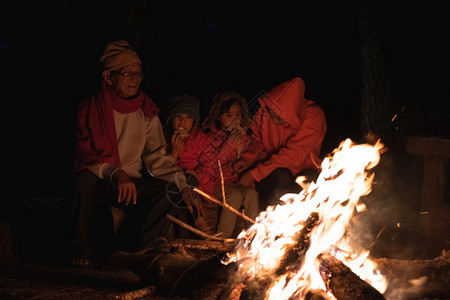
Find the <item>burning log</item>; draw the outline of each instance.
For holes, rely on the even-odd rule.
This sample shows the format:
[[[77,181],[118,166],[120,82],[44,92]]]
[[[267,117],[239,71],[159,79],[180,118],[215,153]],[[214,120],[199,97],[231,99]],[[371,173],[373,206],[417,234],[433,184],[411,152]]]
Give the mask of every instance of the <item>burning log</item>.
[[[312,230],[317,224],[319,220],[319,215],[316,213],[312,213],[305,222],[304,228],[295,234],[294,239],[296,242],[293,246],[286,250],[285,254],[281,260],[276,272],[277,275],[279,275],[286,272],[286,268],[292,269],[295,266],[300,267],[298,262],[304,261],[302,260],[310,244],[310,234]]]
[[[338,300],[372,300],[385,299],[383,295],[374,288],[359,277],[348,267],[339,260],[328,253],[323,253],[316,258],[320,261],[320,266],[321,276],[327,287]]]
[[[382,294],[355,274],[352,270],[339,260],[327,253],[322,253],[319,258],[322,277],[327,287],[338,300],[357,299],[372,300],[385,299]],[[310,245],[310,234],[319,221],[319,215],[316,213],[312,213],[305,222],[303,229],[296,233],[294,237],[296,243],[287,249],[275,273],[277,276],[289,272],[294,273],[300,269],[305,255]],[[222,300],[236,299],[236,289],[241,294],[245,294],[251,299],[264,299],[264,295],[259,294],[261,290],[266,290],[272,284],[272,276],[265,276],[245,283],[245,290],[242,285],[241,278],[236,278],[230,281],[228,285],[224,290],[220,298]],[[310,300],[329,299],[325,291],[317,290],[309,290],[304,298]]]
[[[287,249],[280,261],[279,265],[275,271],[276,276],[290,272],[295,273],[299,268],[300,270],[306,252],[310,244],[310,234],[312,230],[317,224],[319,220],[319,217],[317,213],[312,213],[304,223],[303,229],[296,233],[293,238],[296,242]],[[244,299],[264,299],[265,295],[261,291],[266,291],[273,282],[273,275],[268,274],[265,276],[261,276],[247,280],[238,276],[233,276],[229,281],[219,298],[221,300],[240,299],[242,293]],[[327,299],[327,297],[323,297],[322,291],[308,291],[308,299]]]

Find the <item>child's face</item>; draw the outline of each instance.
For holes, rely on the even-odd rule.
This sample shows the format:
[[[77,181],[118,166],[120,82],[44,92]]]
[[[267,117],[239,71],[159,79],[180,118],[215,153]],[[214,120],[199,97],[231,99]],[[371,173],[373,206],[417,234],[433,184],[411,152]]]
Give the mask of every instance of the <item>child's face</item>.
[[[219,118],[222,128],[223,129],[227,128],[229,130],[239,127],[241,122],[241,106],[239,103],[235,102],[230,107],[229,111],[223,114],[221,114]]]
[[[190,115],[186,114],[177,114],[179,115],[175,115],[172,119],[172,128],[175,130],[179,129],[181,127],[185,129],[186,131],[190,132],[192,129],[194,124],[194,120]]]
[[[267,110],[268,112],[270,117],[275,124],[279,125],[283,125],[288,124],[286,123],[288,122],[283,119],[271,109],[268,107],[267,106]]]

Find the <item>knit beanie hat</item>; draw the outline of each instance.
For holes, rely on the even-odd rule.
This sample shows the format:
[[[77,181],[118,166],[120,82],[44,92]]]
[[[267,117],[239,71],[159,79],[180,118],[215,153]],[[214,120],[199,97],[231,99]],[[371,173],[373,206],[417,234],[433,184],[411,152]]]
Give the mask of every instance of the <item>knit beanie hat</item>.
[[[187,114],[192,117],[197,125],[199,124],[200,116],[199,107],[200,105],[198,100],[194,97],[186,94],[181,94],[183,95],[178,95],[173,97],[168,100],[166,108],[166,125],[169,125],[170,120],[175,116],[179,114]]]
[[[103,64],[104,70],[110,71],[113,70],[118,70],[129,64],[136,62],[142,63],[137,53],[132,48],[128,42],[123,40],[119,40],[110,43],[106,46],[102,55],[99,61]]]

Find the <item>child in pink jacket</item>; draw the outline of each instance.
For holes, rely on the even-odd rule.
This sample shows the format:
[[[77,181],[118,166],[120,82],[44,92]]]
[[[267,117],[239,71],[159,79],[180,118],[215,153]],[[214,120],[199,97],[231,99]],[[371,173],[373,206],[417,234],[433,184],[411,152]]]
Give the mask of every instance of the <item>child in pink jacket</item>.
[[[165,115],[165,121],[163,129],[166,142],[166,151],[179,166],[180,162],[179,154],[185,146],[186,142],[191,139],[195,132],[201,130],[200,125],[200,115],[199,102],[194,96],[186,94],[182,94],[172,97],[167,101]],[[195,224],[198,229],[208,234],[214,234],[211,228],[206,222],[204,209],[199,215],[199,217],[195,220]],[[198,182],[194,175],[185,172],[186,179],[186,183],[192,186],[197,186]],[[200,196],[196,193],[192,192],[192,199],[200,201]]]
[[[251,137],[247,131],[250,125],[250,118],[246,110],[246,100],[242,95],[236,92],[224,92],[216,95],[213,100],[209,115],[202,124],[203,131],[198,131],[193,134],[179,154],[179,163],[183,170],[187,170],[196,176],[199,181],[199,188],[216,199],[222,200],[222,189],[221,178],[224,182],[226,203],[237,210],[243,210],[248,217],[254,220],[259,212],[258,194],[254,188],[237,185],[238,174],[233,171],[233,163],[240,158],[242,153],[247,151],[251,141]],[[218,217],[217,230],[221,237],[227,238],[235,237],[238,231],[235,227],[238,216],[226,208],[217,207],[220,212]],[[203,199],[207,202],[211,202],[208,198]],[[211,203],[210,205],[217,206],[217,204]],[[219,168],[219,160],[221,172]]]

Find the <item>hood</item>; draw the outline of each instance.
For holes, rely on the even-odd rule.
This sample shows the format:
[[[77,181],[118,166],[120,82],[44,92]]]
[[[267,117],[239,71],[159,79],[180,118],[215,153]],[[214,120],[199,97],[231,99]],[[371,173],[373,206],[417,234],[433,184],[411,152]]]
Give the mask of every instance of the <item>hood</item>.
[[[258,99],[261,105],[261,106],[270,108],[293,127],[299,130],[306,116],[307,101],[304,97],[305,89],[304,81],[300,77],[296,77],[278,85]]]
[[[216,94],[213,99],[212,102],[209,114],[201,126],[205,129],[215,126],[216,128],[220,128],[220,122],[217,121],[220,116],[220,112],[224,103],[232,98],[236,100],[240,104],[241,108],[241,126],[247,128],[251,127],[251,119],[248,113],[246,99],[241,93],[233,91],[228,91],[222,92]]]

